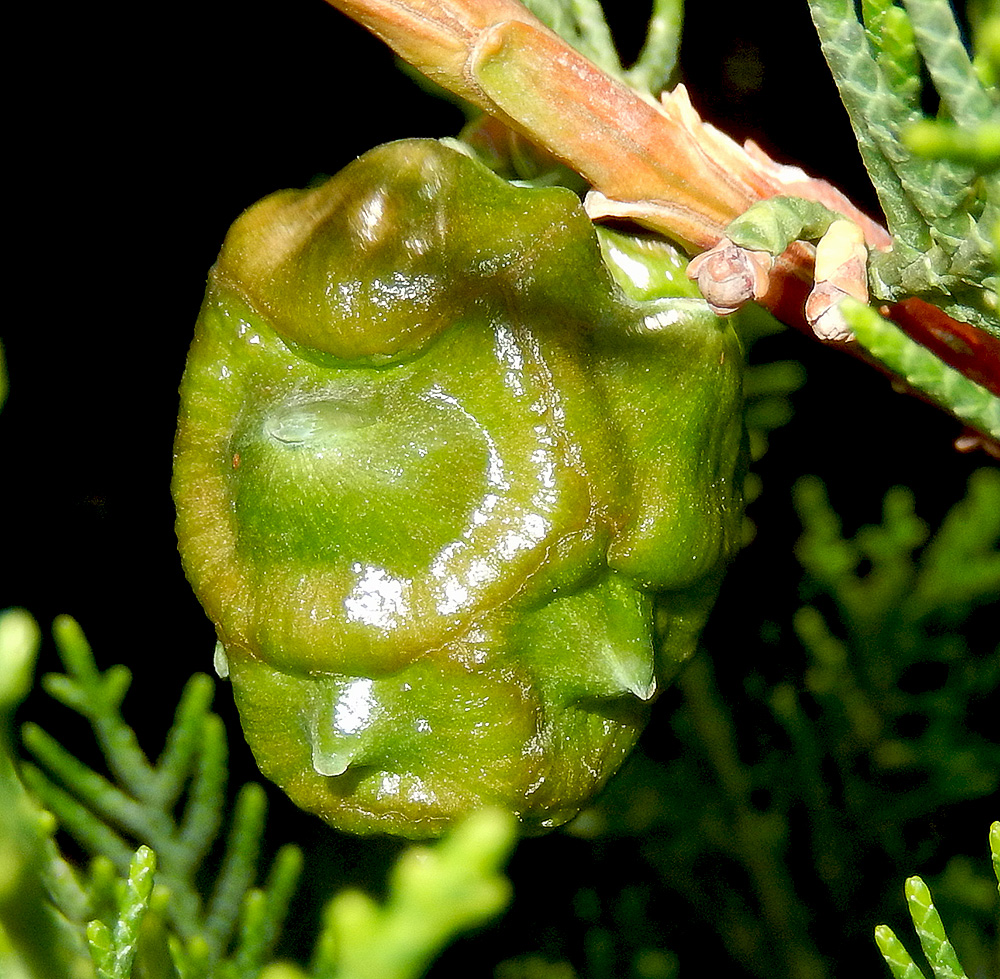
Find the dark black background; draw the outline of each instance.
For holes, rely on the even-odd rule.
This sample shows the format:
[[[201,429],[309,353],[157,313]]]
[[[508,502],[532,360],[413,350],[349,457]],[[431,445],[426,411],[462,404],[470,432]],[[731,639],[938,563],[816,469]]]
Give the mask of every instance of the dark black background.
[[[157,742],[188,674],[211,668],[214,634],[184,581],[175,548],[169,487],[176,390],[208,270],[229,224],[241,210],[275,188],[302,185],[319,173],[331,173],[378,142],[404,137],[455,135],[463,119],[456,107],[434,101],[396,70],[388,50],[321,0],[209,0],[159,5],[114,4],[56,9],[17,32],[31,65],[18,83],[12,155],[17,174],[8,190],[8,299],[1,327],[11,391],[0,421],[0,605],[24,605],[45,627],[63,611],[79,618],[104,666],[125,661],[137,675],[129,719]],[[850,359],[790,334],[768,341],[767,356],[801,358],[809,376],[793,423],[777,433],[760,468],[766,490],[752,511],[759,537],[737,565],[724,597],[733,642],[739,643],[740,622],[767,595],[784,590],[793,609],[798,570],[789,554],[799,528],[790,504],[790,484],[803,472],[822,475],[848,526],[878,519],[882,494],[893,483],[913,485],[922,515],[933,523],[963,490],[969,472],[988,460],[955,454],[950,445],[960,426],[935,410],[892,393],[885,380]],[[876,206],[802,0],[761,3],[689,3],[681,72],[702,115],[739,139],[752,137],[776,157],[833,180],[870,211]],[[282,831],[324,853],[331,880],[378,882],[371,874],[397,849],[393,842],[350,845],[273,794],[272,811]],[[626,51],[637,49],[646,3],[622,2],[610,14]],[[24,711],[58,732],[62,711],[37,696]],[[253,777],[254,767],[241,740],[232,738],[234,780]],[[231,721],[234,714],[224,685],[216,706]],[[54,653],[47,643],[41,667],[54,667]]]

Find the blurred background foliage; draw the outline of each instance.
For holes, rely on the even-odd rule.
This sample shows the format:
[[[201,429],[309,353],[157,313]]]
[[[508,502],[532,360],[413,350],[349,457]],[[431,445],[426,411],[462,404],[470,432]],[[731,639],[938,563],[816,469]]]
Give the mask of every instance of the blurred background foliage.
[[[898,395],[872,370],[787,331],[757,338],[749,351],[760,384],[754,393],[753,539],[733,565],[698,658],[661,700],[639,750],[597,804],[564,831],[520,843],[507,867],[515,897],[504,917],[450,946],[429,975],[495,975],[501,979],[670,979],[710,968],[732,977],[887,975],[871,936],[883,921],[909,940],[903,878],[918,872],[927,880],[970,979],[999,975],[996,900],[985,841],[1000,784],[997,719],[1000,481],[994,460],[954,452],[959,425],[930,406]],[[28,25],[38,75],[17,110],[34,135],[17,143],[21,183],[30,190],[19,250],[29,273],[29,317],[8,317],[1,328],[9,390],[0,425],[1,604],[29,607],[44,627],[64,611],[80,620],[104,667],[127,662],[135,678],[124,716],[156,754],[189,674],[211,668],[213,633],[184,581],[176,555],[168,490],[176,390],[208,268],[229,224],[241,209],[277,187],[302,185],[384,140],[457,133],[462,115],[400,76],[383,46],[318,0],[189,0],[150,12],[114,3]],[[865,209],[877,207],[802,0],[772,0],[766,9],[739,2],[688,6],[680,72],[702,114],[738,139],[753,137],[772,154],[833,181]],[[359,886],[379,898],[403,843],[341,836],[300,812],[270,787],[262,866],[289,840],[305,853],[303,876],[278,955],[304,955],[313,942],[327,898],[343,886]],[[21,710],[100,768],[83,723],[36,690]],[[229,792],[256,775],[224,686],[213,704],[231,733]],[[626,3],[607,11],[627,61],[640,45],[647,5]],[[58,669],[54,644],[44,640],[39,668]]]

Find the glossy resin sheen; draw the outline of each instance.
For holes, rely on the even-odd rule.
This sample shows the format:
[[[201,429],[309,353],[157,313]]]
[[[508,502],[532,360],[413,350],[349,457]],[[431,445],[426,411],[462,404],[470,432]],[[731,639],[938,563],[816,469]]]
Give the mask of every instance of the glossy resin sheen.
[[[190,581],[214,623],[249,743],[262,770],[300,805],[343,829],[431,836],[472,808],[494,804],[516,812],[530,833],[570,820],[615,771],[640,733],[655,692],[690,653],[739,534],[740,352],[732,330],[689,295],[667,246],[606,235],[602,245],[572,192],[513,187],[461,153],[433,141],[404,141],[374,149],[317,189],[274,194],[240,216],[213,271],[182,385],[174,483],[181,555]]]

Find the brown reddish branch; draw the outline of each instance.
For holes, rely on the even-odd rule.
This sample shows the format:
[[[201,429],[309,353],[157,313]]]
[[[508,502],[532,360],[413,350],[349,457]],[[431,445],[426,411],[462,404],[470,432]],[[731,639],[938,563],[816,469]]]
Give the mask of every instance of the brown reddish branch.
[[[757,201],[782,194],[816,200],[860,226],[868,249],[889,249],[892,240],[884,228],[860,211],[836,188],[793,167],[777,163],[750,141],[741,146],[699,117],[682,85],[657,100],[640,94],[597,68],[514,0],[326,0],[377,35],[417,69],[582,175],[592,188],[584,203],[591,217],[629,220],[671,238],[693,254],[715,246],[728,224]],[[888,313],[906,333],[966,376],[997,393],[999,342],[980,329],[958,322],[922,300],[908,299],[889,308]],[[783,322],[813,336],[803,310],[814,279],[815,248],[797,242],[774,262],[761,303]],[[872,364],[858,344],[837,340],[825,342]]]

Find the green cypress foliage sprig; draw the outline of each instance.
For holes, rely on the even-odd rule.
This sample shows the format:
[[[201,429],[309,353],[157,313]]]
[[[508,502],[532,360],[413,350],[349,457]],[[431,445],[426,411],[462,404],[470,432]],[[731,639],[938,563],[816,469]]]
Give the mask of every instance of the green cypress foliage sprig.
[[[48,900],[46,881],[50,864],[52,819],[25,790],[16,771],[12,724],[14,712],[30,691],[40,639],[39,629],[29,614],[20,608],[0,612],[0,869],[0,975],[14,979],[41,979],[46,976],[90,979],[93,974],[82,933],[68,924]],[[79,889],[67,887],[67,891],[75,894]]]
[[[627,69],[623,67],[600,3],[596,0],[523,0],[527,8],[571,45],[605,72],[626,82],[638,91],[657,95],[669,85],[677,69],[683,19],[683,0],[654,0],[645,41],[635,63]]]
[[[903,330],[868,306],[846,299],[842,302],[842,311],[857,339],[868,351],[895,374],[936,403],[945,407],[961,420],[995,439],[1000,439],[1000,398],[943,361],[925,347],[910,338]]]
[[[967,979],[966,974],[948,937],[940,915],[934,905],[930,890],[920,876],[913,876],[906,881],[904,890],[909,911],[921,948],[935,979]],[[885,925],[880,925],[875,930],[876,943],[895,979],[926,979],[925,975],[892,929]],[[1000,822],[994,822],[990,828],[990,846],[994,870],[1000,892]]]
[[[148,847],[140,846],[132,859],[127,876],[120,886],[116,920],[112,928],[98,918],[87,924],[87,939],[99,979],[129,979],[138,944],[140,926],[151,896],[155,869],[155,855]]]
[[[896,147],[899,120],[912,121],[917,118],[916,110],[886,80],[870,50],[865,32],[848,0],[811,0],[810,7],[826,58],[851,121],[863,160],[877,192],[892,234],[913,249],[922,251],[931,245],[929,229],[933,220],[953,211],[961,198],[963,184],[951,174],[925,172],[917,175],[908,169]],[[925,189],[928,185],[934,188],[929,194]]]
[[[811,601],[795,617],[795,628],[812,661],[806,676],[810,694],[826,704],[846,754],[840,757],[845,779],[854,784],[850,795],[859,802],[873,791],[852,770],[849,758],[861,750],[872,753],[874,763],[885,773],[920,773],[922,783],[895,800],[902,815],[926,813],[931,799],[957,801],[989,794],[1000,786],[1000,748],[966,724],[966,706],[994,692],[1000,677],[995,666],[995,635],[980,636],[963,624],[969,611],[1000,601],[1000,472],[983,468],[971,477],[967,496],[950,511],[936,534],[928,540],[926,525],[917,517],[912,492],[896,487],[885,498],[882,524],[861,528],[852,539],[845,539],[821,483],[813,479],[801,479],[796,488],[796,504],[805,528],[795,552],[806,571]],[[936,676],[929,689],[909,690],[899,681],[908,674]],[[902,719],[919,715],[926,720],[912,735]],[[837,615],[822,615],[819,607],[831,599]]]
[[[54,895],[66,917],[85,925],[99,975],[128,976],[126,948],[134,945],[134,932],[147,910],[154,862],[156,886],[170,898],[153,904],[164,920],[174,964],[182,979],[213,975],[226,961],[232,945],[235,957],[248,967],[247,950],[269,953],[297,877],[302,858],[294,846],[278,852],[269,885],[261,893],[262,913],[250,917],[244,906],[257,873],[266,801],[261,787],[249,783],[237,794],[224,856],[211,895],[202,896],[195,879],[218,835],[226,805],[227,748],[221,720],[209,711],[213,685],[208,677],[196,674],[185,687],[159,761],[151,765],[120,710],[132,677],[123,666],[100,672],[81,630],[73,620],[62,616],[54,625],[54,636],[67,673],[43,677],[43,686],[62,704],[84,715],[93,728],[107,765],[109,776],[87,767],[36,724],[25,725],[22,738],[38,765],[22,765],[24,782],[64,829],[96,856],[89,879],[74,884],[68,866],[49,876],[69,880]],[[138,858],[132,843],[142,843]],[[99,919],[102,909],[110,920]]]
[[[516,824],[511,814],[485,809],[468,817],[436,846],[413,846],[403,853],[392,871],[388,897],[381,905],[359,891],[349,889],[336,896],[326,909],[324,926],[310,970],[311,979],[414,979],[422,974],[433,957],[458,932],[481,925],[504,909],[511,897],[510,884],[499,871],[510,852],[516,836]]]
[[[109,776],[89,768],[35,724],[24,727],[24,742],[38,765],[16,764],[9,736],[10,715],[30,688],[38,630],[30,616],[17,610],[0,615],[0,853],[6,876],[0,884],[0,974],[13,979],[239,979],[308,977],[315,979],[415,979],[458,932],[481,924],[506,907],[511,887],[501,871],[517,835],[512,815],[485,811],[473,814],[434,848],[410,848],[398,861],[383,905],[356,891],[344,891],[332,900],[308,970],[271,960],[302,870],[302,854],[296,846],[281,846],[262,885],[256,887],[266,806],[263,790],[251,782],[237,793],[220,864],[212,869],[213,888],[205,895],[197,882],[220,832],[225,804],[226,746],[221,722],[209,709],[213,683],[197,675],[186,686],[158,762],[150,763],[120,711],[131,679],[124,666],[100,672],[80,627],[68,617],[59,618],[53,631],[67,673],[44,677],[43,684],[58,700],[88,718],[103,752]],[[88,869],[77,869],[62,857],[54,840],[56,829],[69,833],[93,856]]]
[[[916,294],[958,319],[1000,335],[997,313],[993,234],[1000,208],[1000,178],[996,143],[1000,116],[996,96],[983,83],[964,45],[948,0],[906,0],[903,7],[889,0],[865,0],[859,22],[850,0],[808,0],[813,20],[894,241],[892,251],[871,256],[870,283],[875,298],[889,303]],[[921,113],[920,65],[925,64],[941,102],[943,119],[931,124]],[[947,126],[944,147],[935,127]],[[949,152],[947,143],[959,145],[958,151]]]
[[[875,57],[878,67],[891,91],[897,95],[910,110],[918,112],[920,93],[920,61],[916,46],[913,28],[905,12],[894,4],[893,0],[862,0],[862,18],[867,39]]]

